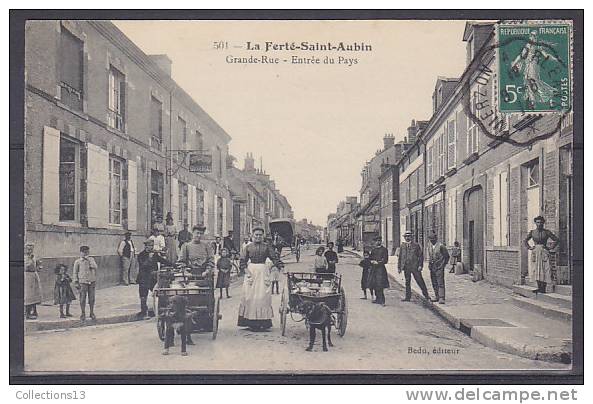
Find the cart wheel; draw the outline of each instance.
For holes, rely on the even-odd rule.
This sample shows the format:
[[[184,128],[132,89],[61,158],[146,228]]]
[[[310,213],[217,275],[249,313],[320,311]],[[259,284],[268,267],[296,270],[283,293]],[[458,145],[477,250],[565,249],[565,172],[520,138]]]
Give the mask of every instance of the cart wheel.
[[[344,289],[340,287],[340,310],[337,314],[337,325],[338,335],[342,338],[345,334],[347,326],[348,310],[346,295]]]
[[[219,299],[215,299],[215,303],[213,315],[213,329],[212,339],[215,340],[217,336],[219,321],[221,319],[222,315],[220,315],[220,303]]]
[[[287,314],[288,310],[286,294],[286,288],[284,288],[282,294],[281,298],[281,302],[279,311],[280,315],[281,335],[285,336],[286,327],[287,319]]]

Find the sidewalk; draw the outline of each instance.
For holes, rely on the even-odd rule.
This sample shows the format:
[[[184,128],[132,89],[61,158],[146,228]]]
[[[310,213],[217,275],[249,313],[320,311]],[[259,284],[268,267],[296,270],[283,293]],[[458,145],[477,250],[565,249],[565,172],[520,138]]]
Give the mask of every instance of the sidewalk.
[[[495,349],[530,359],[569,363],[572,358],[572,322],[551,319],[540,314],[517,307],[512,302],[513,290],[493,284],[486,281],[472,282],[470,275],[455,275],[447,272],[445,280],[446,290],[446,304],[427,302],[413,279],[411,283],[413,296],[450,323],[454,327],[460,330],[482,344]],[[406,288],[404,274],[397,274],[397,257],[391,257],[387,268],[390,278],[402,289]],[[426,265],[422,273],[430,295],[434,295],[428,269]],[[359,252],[349,250],[353,253]]]
[[[39,331],[74,328],[87,326],[102,325],[120,323],[135,321],[141,321],[136,316],[140,309],[140,305],[138,289],[138,285],[133,284],[128,286],[113,286],[96,290],[95,314],[97,318],[95,322],[88,317],[88,302],[87,305],[87,318],[85,322],[81,322],[79,318],[81,313],[79,300],[72,301],[70,311],[73,316],[65,319],[59,318],[59,305],[53,305],[53,302],[45,302],[37,306],[38,318],[35,320],[24,320],[24,333],[28,334]],[[147,301],[149,309],[152,309],[152,295],[150,292]],[[235,283],[238,279],[234,272],[231,277],[231,284]],[[78,300],[78,291],[75,292]]]

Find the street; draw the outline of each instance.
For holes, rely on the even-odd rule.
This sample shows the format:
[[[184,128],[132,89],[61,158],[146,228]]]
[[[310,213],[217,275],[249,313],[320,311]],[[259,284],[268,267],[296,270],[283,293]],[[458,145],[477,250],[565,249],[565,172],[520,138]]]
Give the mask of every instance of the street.
[[[280,295],[273,295],[274,326],[269,332],[254,332],[236,327],[237,311],[241,295],[240,280],[231,289],[231,299],[221,299],[222,318],[217,339],[213,341],[210,333],[192,335],[196,346],[188,346],[189,356],[181,356],[178,336],[169,356],[161,355],[163,345],[158,338],[154,319],[137,322],[55,331],[39,332],[25,337],[25,371],[117,371],[130,371],[163,372],[167,371],[210,372],[278,371],[291,372],[339,371],[376,372],[427,370],[517,370],[569,369],[565,365],[525,359],[485,347],[447,324],[418,301],[407,303],[401,302],[402,291],[393,288],[386,291],[386,307],[372,304],[370,300],[361,300],[359,259],[348,253],[341,254],[337,272],[342,273],[349,306],[348,328],[343,339],[332,329],[334,347],[323,353],[321,347],[321,336],[319,332],[313,352],[306,352],[308,333],[303,322],[292,321],[289,315],[285,338],[280,334],[278,310]],[[296,263],[293,256],[285,257],[287,271],[307,271],[312,267],[313,253],[312,249],[303,251],[300,263]]]

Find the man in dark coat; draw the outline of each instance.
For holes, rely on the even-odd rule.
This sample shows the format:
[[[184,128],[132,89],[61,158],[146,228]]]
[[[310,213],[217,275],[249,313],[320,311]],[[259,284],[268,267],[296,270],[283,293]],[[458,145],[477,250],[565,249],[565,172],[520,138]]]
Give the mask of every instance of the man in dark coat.
[[[384,289],[390,287],[386,268],[385,266],[388,261],[388,251],[386,247],[382,246],[382,238],[378,236],[374,238],[374,246],[371,251],[370,256],[371,268],[369,278],[369,288],[374,289],[376,298],[373,302],[385,306],[385,300]]]
[[[338,262],[338,257],[337,253],[333,250],[334,246],[334,242],[328,242],[327,246],[328,250],[324,253],[324,255],[328,263],[327,272],[332,274],[336,272],[336,265]]]
[[[227,249],[230,253],[236,250],[233,237],[233,231],[229,230],[227,235],[223,240],[223,247]]]
[[[429,249],[429,268],[433,287],[435,294],[434,302],[438,301],[441,305],[445,303],[445,267],[449,260],[449,254],[447,248],[442,243],[437,241],[437,234],[433,230],[428,237],[430,242]]]
[[[148,312],[147,300],[148,292],[152,290],[156,283],[156,273],[158,270],[158,263],[168,266],[172,265],[168,260],[153,251],[154,245],[154,240],[149,239],[144,242],[144,250],[138,254],[137,258],[139,266],[139,270],[136,281],[139,287],[139,293],[141,309],[137,316],[141,318],[145,318]]]
[[[423,266],[423,254],[421,246],[412,240],[412,232],[407,230],[404,234],[404,242],[401,244],[398,261],[398,273],[404,271],[406,290],[406,296],[401,300],[407,302],[411,300],[411,278],[413,275],[415,280],[422,292],[424,297],[428,300],[430,300],[426,286],[421,273]]]

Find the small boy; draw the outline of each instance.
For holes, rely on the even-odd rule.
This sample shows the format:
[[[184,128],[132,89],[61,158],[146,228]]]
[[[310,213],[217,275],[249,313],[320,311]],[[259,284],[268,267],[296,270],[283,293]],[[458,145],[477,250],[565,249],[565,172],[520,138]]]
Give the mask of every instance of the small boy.
[[[458,241],[454,241],[454,245],[451,249],[450,254],[450,258],[449,263],[451,266],[450,273],[454,273],[455,271],[456,264],[461,261],[461,252],[460,245]]]
[[[94,259],[89,256],[90,250],[89,246],[80,246],[80,258],[75,261],[73,272],[75,286],[80,292],[79,296],[81,308],[81,313],[80,320],[84,321],[86,317],[85,314],[87,295],[89,304],[90,311],[89,315],[92,320],[97,320],[94,311],[96,278],[96,271],[98,267]]]

